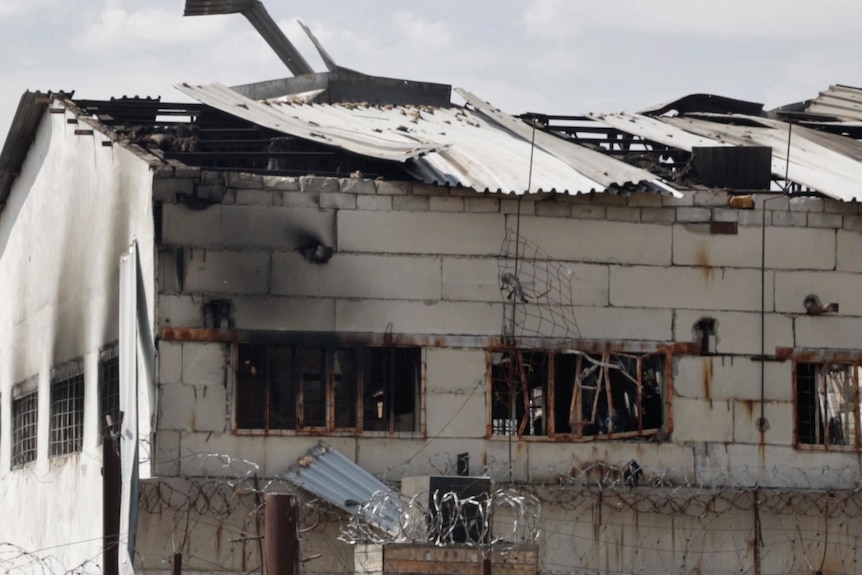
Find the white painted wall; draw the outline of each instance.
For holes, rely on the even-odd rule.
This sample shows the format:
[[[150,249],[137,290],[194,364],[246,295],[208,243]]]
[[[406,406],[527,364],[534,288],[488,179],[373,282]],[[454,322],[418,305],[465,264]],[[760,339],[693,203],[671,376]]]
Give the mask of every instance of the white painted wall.
[[[102,510],[101,443],[98,437],[98,361],[100,348],[118,340],[118,260],[134,239],[138,241],[145,286],[154,286],[153,248],[152,177],[148,163],[119,145],[103,146],[107,138],[97,131],[92,135],[75,135],[75,129],[89,129],[87,123],[69,124],[72,113],[54,114],[44,113],[21,175],[14,181],[8,204],[0,214],[0,400],[0,515],[0,542],[8,542],[30,551],[46,550],[68,569],[88,560],[101,564]],[[85,418],[83,452],[64,457],[48,458],[50,374],[52,366],[83,357],[85,372]],[[11,471],[11,390],[15,384],[34,377],[38,378],[39,404],[38,461]],[[146,296],[150,319],[154,317],[154,291],[147,288]]]

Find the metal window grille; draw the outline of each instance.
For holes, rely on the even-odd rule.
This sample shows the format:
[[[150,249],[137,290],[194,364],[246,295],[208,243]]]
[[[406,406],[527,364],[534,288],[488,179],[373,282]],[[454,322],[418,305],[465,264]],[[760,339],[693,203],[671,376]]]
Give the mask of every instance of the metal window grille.
[[[12,407],[13,426],[12,435],[12,467],[19,467],[36,459],[37,453],[38,396],[36,390],[14,400]]]
[[[84,377],[82,373],[52,382],[51,387],[50,456],[58,456],[76,452],[82,450],[84,407]]]
[[[115,426],[119,423],[120,408],[119,401],[119,359],[115,356],[114,358],[106,359],[100,363],[99,378],[99,407],[100,437],[104,437],[110,433],[111,429],[108,423],[108,417]]]

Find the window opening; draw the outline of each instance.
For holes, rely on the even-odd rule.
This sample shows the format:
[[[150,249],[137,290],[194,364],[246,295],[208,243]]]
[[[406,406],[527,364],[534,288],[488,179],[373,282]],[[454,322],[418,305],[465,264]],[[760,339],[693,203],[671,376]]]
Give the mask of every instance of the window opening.
[[[796,368],[796,418],[797,440],[799,444],[830,446],[859,446],[858,428],[860,416],[859,409],[859,366],[834,364],[797,363]]]
[[[36,460],[37,454],[38,395],[36,390],[14,399],[12,407],[13,428],[12,433],[12,467],[17,468]]]
[[[415,431],[418,421],[419,394],[421,390],[421,349],[390,347],[368,348],[310,348],[298,346],[272,346],[241,344],[238,351],[236,416],[238,429],[283,430],[319,429],[337,431]]]
[[[589,354],[573,350],[552,355],[531,351],[520,351],[493,355],[491,373],[493,390],[492,435],[588,437],[622,435],[627,437],[651,435],[661,430],[664,422],[664,354],[637,355],[613,352]]]
[[[699,353],[702,355],[710,355],[716,353],[717,337],[717,321],[712,318],[703,318],[694,324],[693,330],[695,336],[695,340],[699,347]]]
[[[83,435],[84,395],[84,376],[82,372],[62,379],[52,381],[51,387],[50,456],[57,456],[81,451]]]

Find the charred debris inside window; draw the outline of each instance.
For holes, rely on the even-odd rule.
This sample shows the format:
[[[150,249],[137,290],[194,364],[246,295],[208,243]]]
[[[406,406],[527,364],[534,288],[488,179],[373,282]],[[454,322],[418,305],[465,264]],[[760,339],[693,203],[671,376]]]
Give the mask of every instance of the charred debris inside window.
[[[842,449],[860,449],[860,402],[859,383],[861,366],[856,364],[818,363],[797,363],[795,367],[796,404],[795,409],[797,445],[803,446]]]
[[[236,390],[236,429],[261,431],[292,430],[299,432],[413,432],[418,430],[421,386],[421,347],[315,347],[296,345],[239,344],[237,349]]]
[[[412,180],[401,164],[363,157],[333,146],[328,146],[289,136],[224,113],[202,104],[162,103],[159,99],[123,97],[107,101],[91,100],[74,100],[80,110],[114,132],[119,139],[137,145],[166,160],[175,160],[187,165],[214,171],[238,171],[273,175],[298,176],[312,174],[320,176],[345,177],[360,174],[365,178],[383,177],[389,179]]]
[[[492,391],[491,435],[516,435],[520,437],[577,438],[626,438],[650,436],[663,431],[665,415],[665,368],[667,357],[665,353],[639,354],[608,352],[595,354],[576,351],[550,352],[527,350],[491,353],[490,372]]]

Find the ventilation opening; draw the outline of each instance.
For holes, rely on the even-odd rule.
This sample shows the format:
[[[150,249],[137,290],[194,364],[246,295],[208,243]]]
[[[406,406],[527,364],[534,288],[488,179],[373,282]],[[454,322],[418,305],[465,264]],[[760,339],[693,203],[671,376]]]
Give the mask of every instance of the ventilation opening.
[[[695,341],[699,346],[699,351],[701,355],[711,355],[716,353],[717,337],[717,321],[713,318],[706,317],[699,320],[694,324],[693,329]]]

